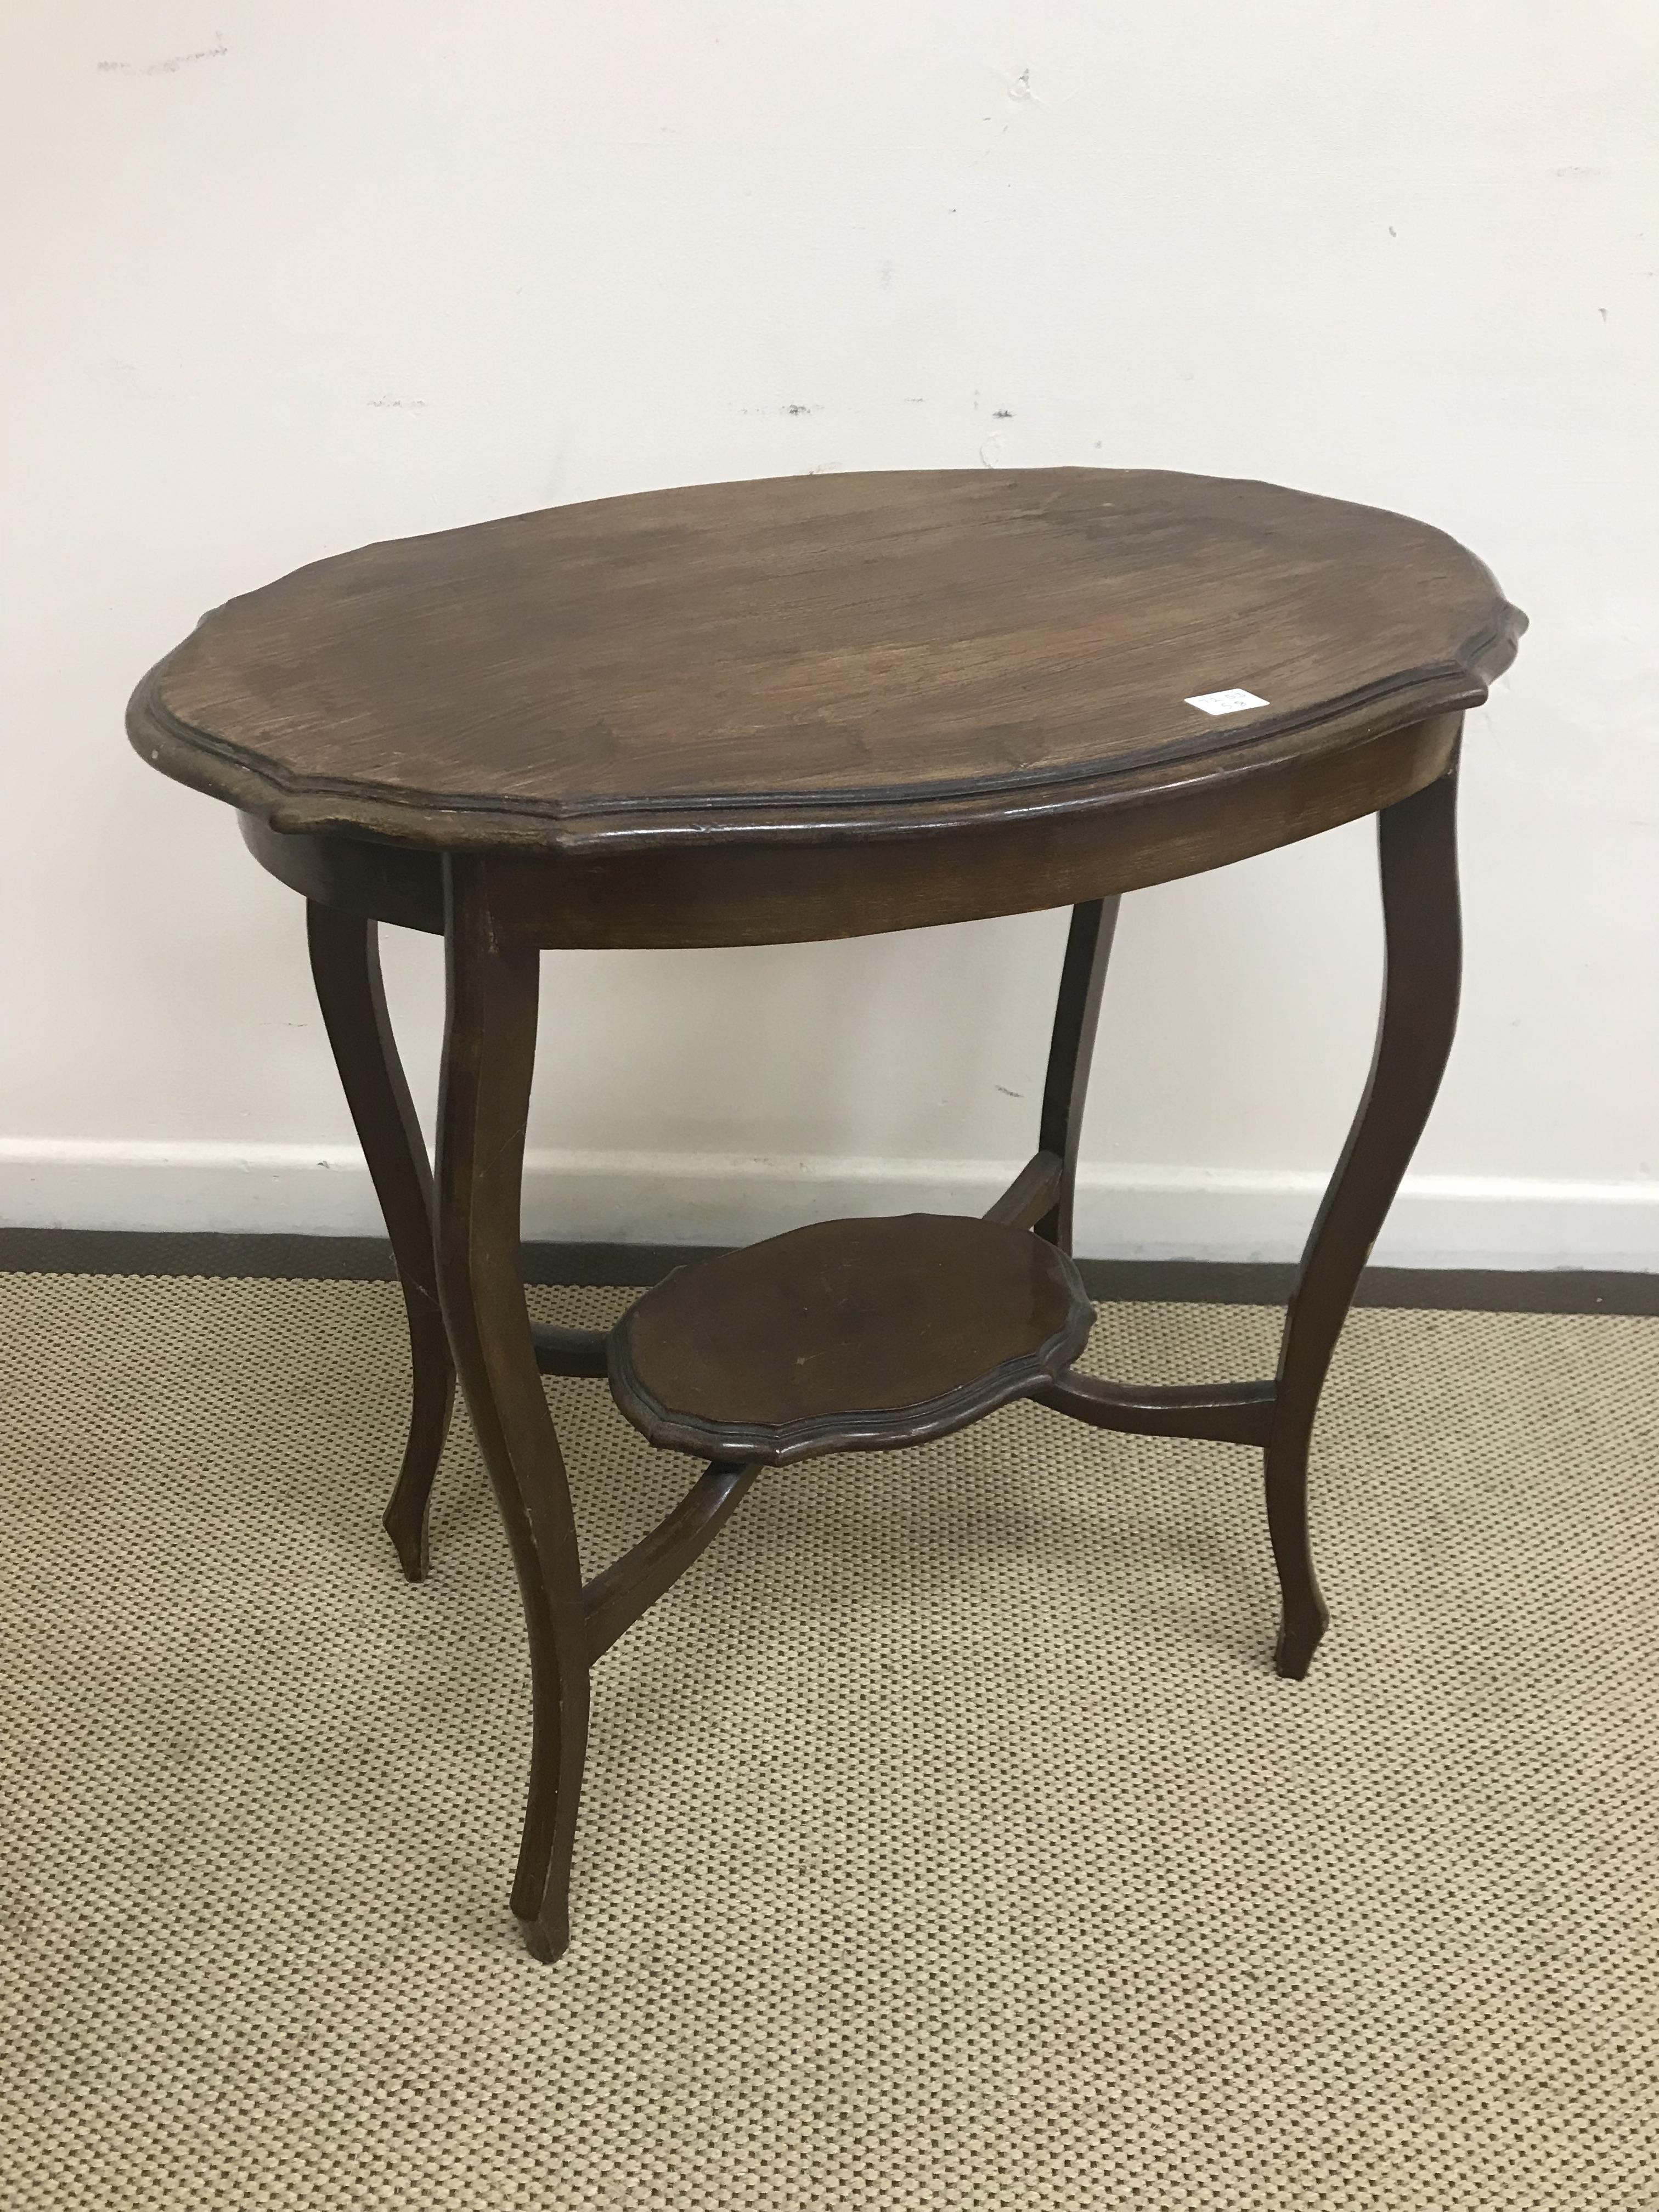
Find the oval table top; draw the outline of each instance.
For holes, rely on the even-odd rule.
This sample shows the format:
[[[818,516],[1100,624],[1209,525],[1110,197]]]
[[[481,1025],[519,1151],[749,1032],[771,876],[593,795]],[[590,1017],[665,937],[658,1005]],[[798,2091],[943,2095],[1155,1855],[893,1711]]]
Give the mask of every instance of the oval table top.
[[[362,549],[310,565],[216,610],[139,684],[127,720],[134,745],[162,771],[228,800],[277,831],[336,832],[430,849],[514,849],[568,856],[797,840],[814,846],[1080,811],[1366,740],[1480,703],[1525,624],[1480,562],[1439,531],[1392,514],[1254,483],[1158,472],[1060,469],[826,475],[690,487],[572,505]]]

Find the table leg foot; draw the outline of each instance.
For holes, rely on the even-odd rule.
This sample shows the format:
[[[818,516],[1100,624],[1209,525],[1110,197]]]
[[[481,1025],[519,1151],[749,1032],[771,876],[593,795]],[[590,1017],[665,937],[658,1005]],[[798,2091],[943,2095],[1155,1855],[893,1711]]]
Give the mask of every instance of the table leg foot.
[[[1281,1618],[1273,1657],[1274,1672],[1283,1679],[1304,1679],[1329,1619],[1315,1574],[1310,1537],[1308,1508],[1308,1434],[1297,1437],[1270,1439],[1265,1453],[1265,1491],[1269,1533],[1281,1595]]]
[[[1273,1669],[1280,1679],[1300,1680],[1305,1678],[1329,1617],[1321,1603],[1311,1614],[1294,1621],[1287,1615],[1281,1621],[1273,1654]]]
[[[1271,1468],[1269,1471],[1268,1514],[1281,1593],[1281,1615],[1273,1655],[1273,1669],[1281,1679],[1304,1680],[1328,1626],[1328,1615],[1315,1577],[1307,1530],[1305,1474],[1284,1485],[1276,1511]]]
[[[529,1954],[542,1963],[554,1963],[567,1949],[569,1939],[568,1917],[564,1899],[559,1900],[556,1908],[545,1909],[541,1917],[518,1919],[520,1937]]]
[[[428,1471],[424,1480],[407,1487],[402,1475],[382,1517],[382,1525],[394,1548],[404,1576],[410,1583],[420,1583],[427,1578],[429,1569],[427,1506],[431,1479]]]
[[[393,1545],[406,1579],[414,1583],[425,1580],[428,1567],[428,1518],[431,1494],[450,1425],[455,1380],[447,1332],[436,1300],[435,1282],[433,1304],[410,1302],[410,1337],[412,1376],[412,1402],[408,1437],[399,1474],[382,1518],[382,1525]]]

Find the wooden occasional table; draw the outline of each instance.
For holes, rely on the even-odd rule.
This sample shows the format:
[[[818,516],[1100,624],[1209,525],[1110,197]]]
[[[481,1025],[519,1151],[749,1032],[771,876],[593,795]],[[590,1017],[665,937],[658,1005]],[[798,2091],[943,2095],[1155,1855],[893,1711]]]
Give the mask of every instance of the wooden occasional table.
[[[551,509],[323,560],[216,611],[138,685],[127,718],[133,744],[162,771],[234,805],[254,857],[307,899],[312,965],[330,1038],[389,1231],[408,1310],[414,1389],[409,1442],[385,1522],[411,1580],[426,1571],[426,1508],[459,1372],[511,1542],[526,1619],[535,1699],[531,1777],[512,1907],[538,1958],[561,1952],[593,1662],[702,1550],[760,1469],[825,1452],[900,1446],[945,1433],[1020,1395],[1102,1428],[1221,1440],[1260,1448],[1282,1606],[1277,1671],[1303,1676],[1326,1624],[1309,1549],[1305,1477],[1316,1401],[1357,1279],[1431,1108],[1454,1035],[1461,957],[1453,811],[1462,718],[1512,659],[1524,621],[1480,563],[1443,534],[1396,515],[1255,483],[1149,472],[1050,470],[829,476],[684,489]],[[981,1221],[933,1216],[820,1224],[675,1273],[608,1334],[531,1324],[519,1266],[520,1181],[543,948],[726,945],[846,937],[1065,905],[1073,908],[1034,1156]],[[1376,1053],[1362,1103],[1307,1243],[1273,1379],[1153,1388],[1074,1373],[1093,1315],[1069,1255],[1079,1130],[1119,895],[1260,853],[1370,812],[1377,813],[1388,965]],[[619,1407],[654,1443],[704,1455],[708,1469],[661,1526],[584,1583],[564,1471],[540,1376],[607,1376]],[[447,997],[434,1187],[387,1020],[376,940],[382,921],[445,936]]]

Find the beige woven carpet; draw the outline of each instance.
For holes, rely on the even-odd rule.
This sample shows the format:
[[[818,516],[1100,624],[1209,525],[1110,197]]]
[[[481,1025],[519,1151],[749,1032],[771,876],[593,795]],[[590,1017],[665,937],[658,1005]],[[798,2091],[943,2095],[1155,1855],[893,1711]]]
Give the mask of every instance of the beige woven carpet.
[[[401,1310],[386,1285],[4,1278],[3,1543],[0,1543],[0,2198],[10,2212],[47,2207],[744,2207],[1652,2208],[1659,2205],[1659,1323],[1364,1311],[1345,1339],[1317,1440],[1317,1539],[1335,1623],[1306,1685],[1272,1678],[1273,1591],[1252,1453],[1098,1436],[1028,1405],[916,1454],[823,1462],[763,1480],[714,1550],[601,1664],[568,1958],[544,1969],[520,1951],[506,1906],[526,1754],[526,1679],[508,1559],[464,1418],[441,1480],[431,1583],[404,1586],[376,1519],[401,1443]],[[594,1382],[555,1385],[591,1567],[665,1510],[690,1471],[640,1444]],[[1276,1317],[1255,1309],[1108,1308],[1091,1359],[1145,1379],[1262,1371]],[[621,1293],[538,1293],[549,1316],[608,1317]]]

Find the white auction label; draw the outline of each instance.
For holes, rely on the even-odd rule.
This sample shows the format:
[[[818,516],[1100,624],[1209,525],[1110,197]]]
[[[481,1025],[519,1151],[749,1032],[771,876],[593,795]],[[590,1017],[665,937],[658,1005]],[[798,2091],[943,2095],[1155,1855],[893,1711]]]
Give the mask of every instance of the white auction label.
[[[1268,702],[1245,689],[1233,688],[1186,698],[1184,702],[1212,716],[1218,716],[1267,706]]]

